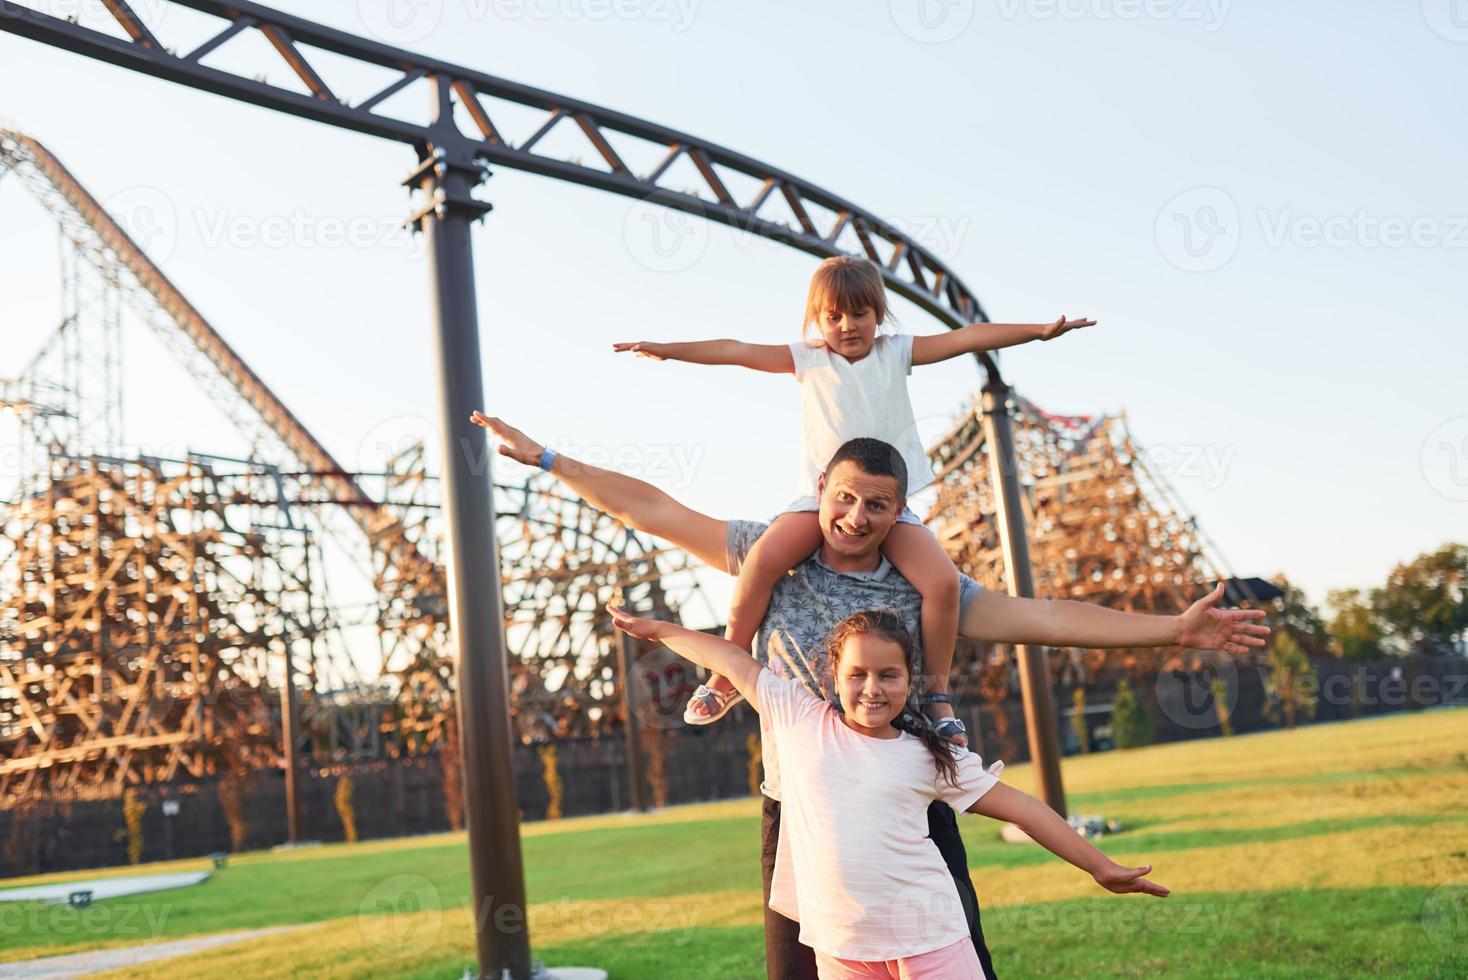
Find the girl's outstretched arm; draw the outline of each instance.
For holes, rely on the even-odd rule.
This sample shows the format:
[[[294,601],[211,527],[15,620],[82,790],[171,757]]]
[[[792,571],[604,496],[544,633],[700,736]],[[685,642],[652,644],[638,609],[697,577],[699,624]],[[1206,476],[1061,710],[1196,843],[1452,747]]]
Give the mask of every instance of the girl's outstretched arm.
[[[621,608],[608,603],[606,607],[613,617],[616,627],[634,636],[660,642],[684,658],[730,680],[754,707],[759,710],[756,689],[761,666],[747,651],[719,637],[689,629],[676,624],[654,619],[634,617]]]
[[[789,346],[753,344],[727,339],[674,343],[661,343],[644,341],[613,343],[614,352],[630,352],[656,360],[676,360],[699,364],[739,366],[764,372],[794,374],[794,364]]]
[[[1037,340],[1051,340],[1071,330],[1095,325],[1096,321],[1091,319],[1068,319],[1063,315],[1052,323],[1019,324],[975,323],[937,335],[913,336],[912,364],[919,365],[942,361],[964,354],[1003,348]]]
[[[1006,821],[1018,826],[1034,840],[1058,856],[1091,875],[1097,883],[1115,893],[1139,892],[1159,897],[1167,897],[1171,890],[1141,877],[1152,870],[1152,865],[1126,867],[1112,860],[1078,833],[1057,813],[1039,799],[1003,783],[997,783],[967,810]]]

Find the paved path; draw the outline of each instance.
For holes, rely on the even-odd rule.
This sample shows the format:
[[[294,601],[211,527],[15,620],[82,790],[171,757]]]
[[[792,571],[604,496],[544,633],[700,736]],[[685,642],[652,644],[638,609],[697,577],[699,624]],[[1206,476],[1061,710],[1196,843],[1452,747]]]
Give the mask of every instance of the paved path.
[[[201,951],[220,946],[297,929],[300,925],[288,925],[252,930],[246,930],[126,947],[47,957],[26,961],[0,963],[0,974],[7,978],[25,978],[29,980],[59,980],[137,965]]]

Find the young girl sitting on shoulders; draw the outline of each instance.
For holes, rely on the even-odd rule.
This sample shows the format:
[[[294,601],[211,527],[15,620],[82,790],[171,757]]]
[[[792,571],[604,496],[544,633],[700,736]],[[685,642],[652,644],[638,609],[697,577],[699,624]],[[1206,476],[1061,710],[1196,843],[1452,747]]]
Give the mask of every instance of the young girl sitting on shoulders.
[[[856,613],[835,626],[826,643],[841,709],[811,694],[798,679],[779,677],[733,643],[660,620],[633,617],[609,605],[617,627],[637,637],[660,642],[682,656],[728,679],[760,713],[773,739],[783,786],[781,827],[769,906],[800,925],[800,941],[815,951],[820,978],[983,978],[983,973],[950,872],[928,835],[927,809],[933,800],[1016,824],[1044,847],[1087,873],[1109,891],[1166,897],[1170,890],[1143,877],[1153,866],[1125,867],[1106,857],[1040,800],[999,782],[1000,762],[986,770],[979,756],[941,740],[909,706],[913,641],[896,614],[882,609]]]
[[[1050,324],[974,324],[939,335],[878,334],[878,328],[890,321],[881,271],[868,259],[844,255],[823,260],[810,281],[801,343],[764,345],[725,340],[678,343],[615,343],[614,351],[702,364],[730,364],[768,372],[794,374],[802,389],[803,441],[799,496],[779,515],[750,551],[736,580],[725,638],[748,651],[780,577],[815,552],[822,542],[815,483],[836,449],[851,438],[872,436],[898,448],[910,474],[906,495],[911,496],[932,482],[932,468],[918,434],[905,380],[911,367],[1036,340],[1049,340],[1096,321],[1062,317]],[[934,706],[939,734],[964,744],[964,729],[946,702],[947,681],[956,642],[959,613],[959,580],[951,560],[914,512],[905,506],[881,547],[883,554],[922,596],[921,633],[924,668],[938,702]],[[685,711],[684,721],[697,726],[720,719],[742,697],[726,678],[717,675],[696,689]]]

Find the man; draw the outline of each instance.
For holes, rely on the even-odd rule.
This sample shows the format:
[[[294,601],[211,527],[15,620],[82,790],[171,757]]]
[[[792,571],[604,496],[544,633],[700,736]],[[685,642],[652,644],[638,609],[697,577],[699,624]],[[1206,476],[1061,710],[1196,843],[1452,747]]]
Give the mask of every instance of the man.
[[[848,614],[879,605],[895,609],[910,632],[917,636],[921,597],[882,556],[879,547],[905,505],[906,472],[900,455],[892,446],[874,439],[854,439],[840,447],[817,484],[822,547],[777,584],[754,645],[774,672],[799,677],[814,694],[836,703],[825,666],[824,636]],[[1075,601],[1022,599],[983,589],[967,576],[960,576],[960,635],[977,641],[1099,648],[1175,645],[1237,653],[1262,645],[1269,629],[1246,621],[1263,617],[1263,610],[1216,610],[1223,585],[1178,616],[1128,614]],[[646,482],[551,453],[516,429],[476,411],[472,419],[499,437],[499,454],[549,470],[588,503],[629,526],[679,546],[713,567],[737,574],[744,555],[767,526],[756,522],[718,520],[686,507]],[[766,754],[762,830],[767,973],[776,980],[816,980],[814,951],[798,943],[799,925],[768,908],[780,816],[778,768],[772,752]],[[953,875],[986,978],[996,976],[981,928],[978,906],[954,812],[939,801],[929,809],[929,833]],[[926,691],[946,697],[947,676],[924,677]]]

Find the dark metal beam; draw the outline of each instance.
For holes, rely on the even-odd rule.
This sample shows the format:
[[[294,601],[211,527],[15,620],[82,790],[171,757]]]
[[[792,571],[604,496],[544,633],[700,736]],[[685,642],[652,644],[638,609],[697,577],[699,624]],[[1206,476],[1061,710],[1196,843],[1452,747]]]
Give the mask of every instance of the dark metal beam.
[[[982,422],[987,445],[1001,547],[1005,559],[1008,590],[1011,596],[1034,599],[1035,593],[1011,421],[1014,406],[1011,389],[1000,381],[990,381],[982,390]],[[1045,647],[1018,643],[1016,650],[1030,756],[1038,774],[1041,799],[1063,817],[1068,814],[1060,771],[1059,735],[1056,708]]]
[[[986,318],[975,296],[936,255],[887,222],[834,193],[727,147],[619,112],[452,63],[372,41],[253,3],[216,0],[158,0],[158,6],[182,6],[224,19],[230,26],[195,50],[180,56],[166,49],[121,1],[108,7],[132,40],[92,29],[4,0],[0,0],[0,30],[206,91],[354,131],[411,144],[422,156],[430,143],[447,149],[456,158],[481,158],[493,163],[640,199],[723,223],[822,257],[839,254],[838,235],[849,224],[863,252],[883,267],[887,285],[952,328]],[[312,94],[305,94],[200,63],[205,55],[252,29],[275,47]],[[479,132],[471,137],[460,132],[446,116],[433,128],[373,112],[389,97],[425,77],[458,100]],[[404,74],[356,107],[342,102],[315,68],[302,44]],[[608,170],[533,152],[550,127],[570,115]],[[518,146],[509,144],[479,100],[487,97],[546,112],[544,124]],[[619,134],[667,147],[668,153],[659,166],[641,177],[631,171],[609,137]],[[686,154],[707,186],[707,196],[664,188],[656,183],[676,159]],[[799,227],[793,228],[758,215],[776,187],[781,191]],[[750,201],[740,205],[721,170],[751,178],[761,189]],[[822,232],[810,216],[811,205],[837,216],[837,226]],[[979,361],[990,377],[998,375],[994,361],[985,353]],[[904,263],[882,258],[881,246]],[[905,262],[912,279],[897,275]]]

